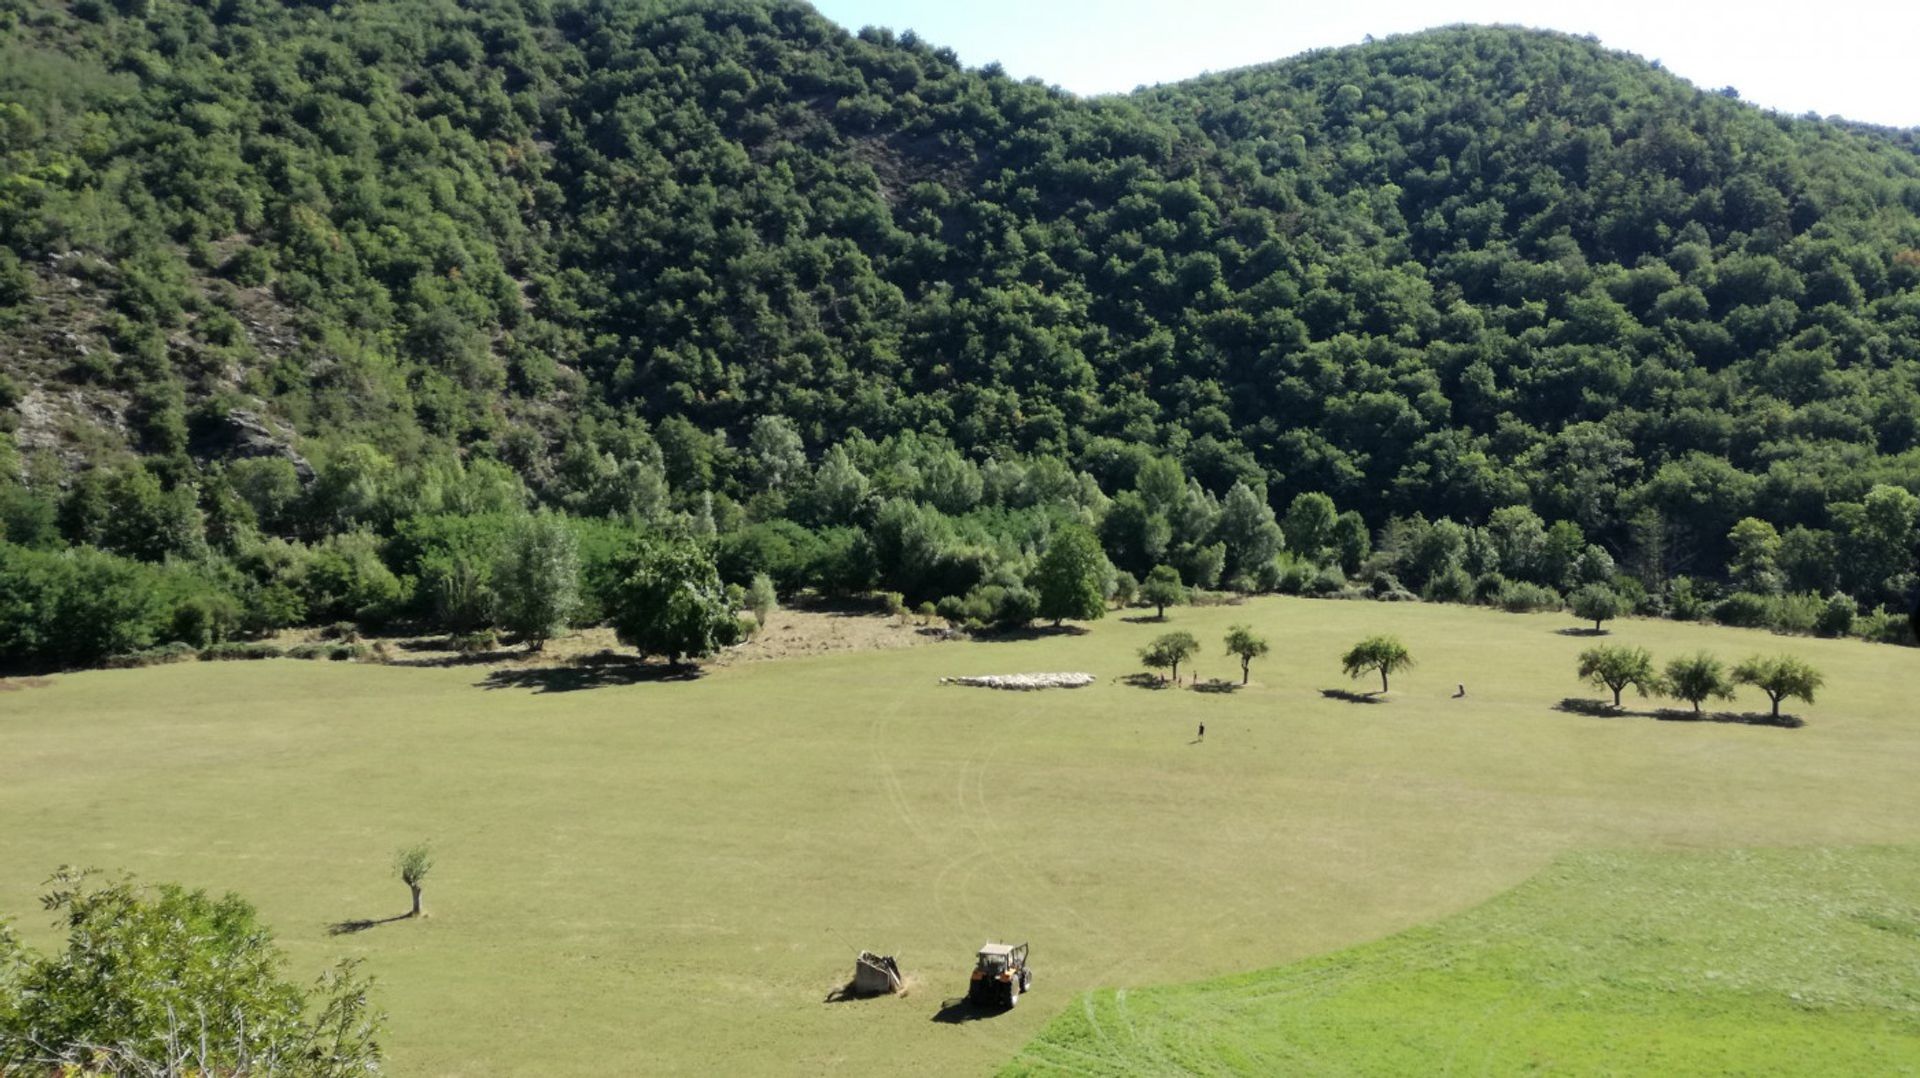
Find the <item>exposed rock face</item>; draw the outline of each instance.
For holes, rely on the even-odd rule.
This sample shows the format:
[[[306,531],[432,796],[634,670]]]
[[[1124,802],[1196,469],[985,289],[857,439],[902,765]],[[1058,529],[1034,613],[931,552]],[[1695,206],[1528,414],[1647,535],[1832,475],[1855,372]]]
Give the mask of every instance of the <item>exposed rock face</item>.
[[[194,455],[202,460],[280,457],[290,461],[302,484],[311,482],[315,473],[309,462],[293,448],[291,432],[271,426],[259,415],[251,411],[234,410],[219,421],[194,432],[191,448]]]
[[[1093,684],[1095,680],[1093,675],[1085,673],[1024,673],[1020,674],[952,677],[941,678],[942,683],[976,687],[982,687],[1020,691],[1031,691],[1050,688],[1078,688]]]

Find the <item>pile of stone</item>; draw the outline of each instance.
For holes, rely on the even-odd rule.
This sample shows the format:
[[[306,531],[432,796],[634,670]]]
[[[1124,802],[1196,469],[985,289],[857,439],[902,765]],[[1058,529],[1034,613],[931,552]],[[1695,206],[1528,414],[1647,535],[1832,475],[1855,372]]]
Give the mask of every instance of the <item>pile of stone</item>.
[[[1078,688],[1093,684],[1095,680],[1093,675],[1085,673],[1023,673],[1019,674],[952,677],[942,677],[941,683],[977,687],[1023,691],[1055,688]]]

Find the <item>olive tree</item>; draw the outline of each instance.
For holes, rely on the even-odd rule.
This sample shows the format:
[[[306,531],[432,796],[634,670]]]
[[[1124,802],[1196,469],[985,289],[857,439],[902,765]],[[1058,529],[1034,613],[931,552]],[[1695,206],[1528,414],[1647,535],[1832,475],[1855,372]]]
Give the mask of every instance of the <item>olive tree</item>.
[[[1350,649],[1342,658],[1342,668],[1349,678],[1356,679],[1370,672],[1378,672],[1381,680],[1381,693],[1389,692],[1389,675],[1412,667],[1415,663],[1405,646],[1395,637],[1387,635],[1376,635],[1363,640]]]
[[[1252,660],[1267,655],[1270,649],[1269,644],[1266,639],[1253,633],[1249,626],[1237,625],[1231,627],[1225,638],[1225,643],[1228,654],[1239,659],[1243,672],[1242,685],[1248,684],[1250,676],[1250,664]]]
[[[1646,649],[1621,645],[1608,645],[1589,649],[1579,655],[1577,673],[1582,680],[1612,691],[1614,708],[1622,706],[1621,696],[1624,689],[1631,685],[1642,697],[1660,686],[1651,655]]]
[[[1749,684],[1763,691],[1771,701],[1773,718],[1779,718],[1781,702],[1786,699],[1799,699],[1809,704],[1814,703],[1814,694],[1824,683],[1824,677],[1808,663],[1796,657],[1782,655],[1770,657],[1754,656],[1738,664],[1732,672],[1732,680],[1737,684]]]

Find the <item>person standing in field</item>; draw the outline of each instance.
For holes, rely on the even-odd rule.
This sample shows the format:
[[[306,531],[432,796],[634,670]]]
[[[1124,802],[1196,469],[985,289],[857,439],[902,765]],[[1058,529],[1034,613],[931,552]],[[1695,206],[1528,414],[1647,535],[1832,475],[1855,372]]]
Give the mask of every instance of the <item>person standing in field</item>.
[[[1197,740],[1204,740],[1205,730],[1205,725],[1203,721],[1198,724],[1198,729]]]

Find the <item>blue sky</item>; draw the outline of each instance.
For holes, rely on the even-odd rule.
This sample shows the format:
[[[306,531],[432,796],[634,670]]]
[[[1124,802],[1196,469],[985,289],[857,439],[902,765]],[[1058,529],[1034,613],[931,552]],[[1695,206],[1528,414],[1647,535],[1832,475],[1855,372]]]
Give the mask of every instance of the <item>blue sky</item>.
[[[1365,0],[1300,3],[1272,0],[812,0],[821,13],[853,30],[869,24],[914,30],[934,44],[953,48],[970,67],[997,61],[1018,78],[1033,76],[1079,94],[1109,93],[1282,58],[1304,51],[1452,23],[1511,23],[1596,35],[1605,45],[1639,54],[1704,88],[1735,87],[1746,100],[1795,115],[1810,112],[1896,126],[1920,126],[1920,3],[1843,0],[1791,4],[1769,0],[1612,0],[1575,4],[1557,0]]]

